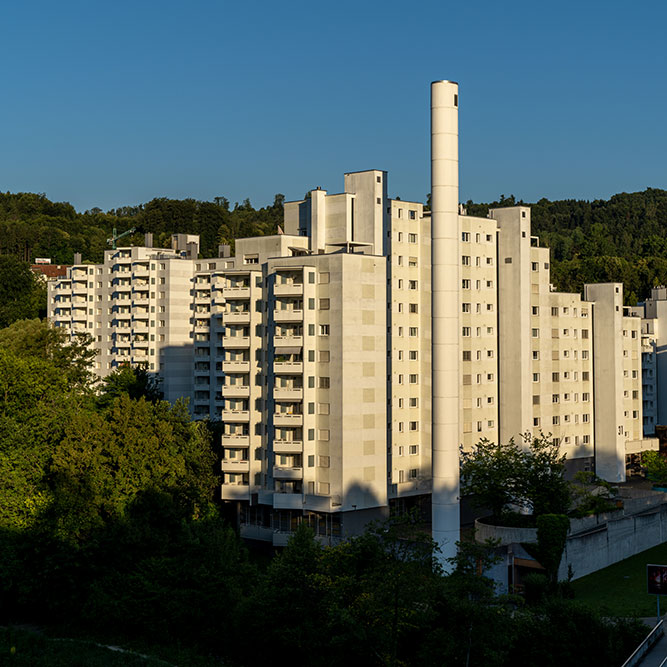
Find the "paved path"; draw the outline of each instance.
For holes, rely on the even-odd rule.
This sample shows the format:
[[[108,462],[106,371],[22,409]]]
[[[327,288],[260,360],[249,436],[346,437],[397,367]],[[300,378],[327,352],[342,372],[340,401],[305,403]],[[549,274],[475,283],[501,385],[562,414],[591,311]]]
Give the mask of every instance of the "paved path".
[[[667,636],[663,634],[662,638],[656,643],[640,663],[640,667],[661,667],[664,661],[667,660]]]

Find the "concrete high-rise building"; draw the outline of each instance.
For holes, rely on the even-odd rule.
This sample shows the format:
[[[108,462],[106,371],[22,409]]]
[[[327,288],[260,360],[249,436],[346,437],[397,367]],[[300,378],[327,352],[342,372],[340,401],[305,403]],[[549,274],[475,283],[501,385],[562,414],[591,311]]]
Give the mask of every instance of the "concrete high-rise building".
[[[567,455],[569,471],[594,470],[610,481],[623,481],[627,454],[657,446],[642,436],[641,351],[640,319],[624,309],[622,284],[586,285],[584,295],[555,292],[550,282],[550,255],[532,233],[528,206],[493,209],[487,218],[469,217],[458,201],[458,85],[444,80],[432,84],[432,211],[420,203],[388,198],[387,172],[372,170],[345,174],[343,192],[334,194],[318,188],[303,200],[285,203],[283,234],[236,240],[234,257],[222,246],[219,258],[198,258],[198,237],[174,235],[171,251],[148,247],[107,250],[103,265],[75,264],[66,278],[49,284],[49,315],[56,325],[91,334],[97,351],[96,372],[102,377],[124,362],[141,363],[161,377],[166,398],[188,397],[194,416],[222,420],[222,500],[237,503],[242,535],[283,545],[298,522],[308,521],[324,542],[358,533],[368,521],[413,507],[432,512],[433,534],[446,556],[453,554],[459,530],[459,448],[469,449],[483,437],[495,442],[548,433]]]

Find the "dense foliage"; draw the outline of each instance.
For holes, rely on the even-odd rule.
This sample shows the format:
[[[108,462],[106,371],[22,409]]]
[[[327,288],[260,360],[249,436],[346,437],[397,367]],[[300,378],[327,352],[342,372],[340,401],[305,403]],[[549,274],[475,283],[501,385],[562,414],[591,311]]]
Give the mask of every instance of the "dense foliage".
[[[227,198],[217,197],[210,202],[191,199],[179,200],[158,198],[141,205],[120,207],[103,213],[98,207],[80,214],[68,203],[53,203],[43,195],[28,193],[0,193],[0,255],[10,254],[27,261],[37,257],[50,257],[55,263],[72,263],[74,252],[80,252],[85,260],[100,262],[113,227],[122,232],[134,227],[138,231],[128,239],[131,244],[143,244],[143,232],[154,232],[154,243],[160,247],[169,246],[171,233],[193,233],[201,236],[201,251],[204,256],[216,256],[218,243],[233,243],[236,238],[274,233],[283,220],[283,195],[277,194],[271,206],[255,209],[247,199],[231,208]],[[643,192],[617,194],[606,200],[573,200],[551,201],[543,198],[531,205],[532,231],[552,252],[552,282],[562,291],[581,292],[584,282],[624,282],[626,304],[632,304],[648,295],[653,286],[667,283],[667,191],[649,188]],[[514,197],[501,196],[500,200],[489,204],[466,203],[468,214],[486,217],[488,209],[519,204]]]
[[[626,622],[616,624],[566,600],[548,598],[532,608],[518,599],[496,596],[492,583],[477,571],[491,560],[483,545],[463,545],[448,576],[441,571],[431,536],[419,535],[410,516],[371,527],[365,534],[334,547],[322,547],[303,523],[284,551],[263,568],[250,558],[237,535],[222,519],[213,498],[217,483],[208,425],[190,420],[185,406],[161,402],[156,387],[142,374],[125,367],[94,390],[88,372],[89,353],[84,341],[65,346],[61,332],[37,320],[27,320],[0,331],[0,625],[16,622],[46,624],[61,634],[86,633],[105,642],[129,641],[189,648],[233,665],[265,664],[267,655],[290,656],[290,662],[303,665],[491,665],[621,664],[643,633],[641,626]],[[29,650],[19,641],[17,664],[31,664]]]
[[[562,291],[580,292],[584,283],[601,282],[623,282],[625,286],[625,304],[631,305],[648,296],[652,287],[667,284],[667,190],[649,188],[642,192],[616,194],[608,200],[585,201],[581,200],[550,201],[544,198],[533,204],[524,204],[531,207],[532,234],[539,237],[542,244],[550,248],[552,253],[552,282]],[[485,217],[489,209],[525,203],[514,198],[501,196],[500,200],[489,204],[476,204],[470,201],[467,205],[468,214]]]
[[[96,208],[79,214],[69,203],[53,203],[43,195],[28,193],[0,193],[0,255],[11,254],[28,262],[37,257],[51,258],[54,263],[73,263],[74,252],[80,252],[86,261],[101,262],[114,226],[120,233],[135,227],[136,233],[128,238],[131,245],[140,245],[144,243],[143,232],[154,233],[154,244],[159,247],[169,247],[172,233],[200,234],[200,251],[205,256],[216,256],[218,243],[232,243],[237,238],[276,233],[277,226],[283,222],[283,195],[277,194],[271,206],[255,209],[248,199],[230,209],[229,200],[218,196],[213,202],[199,201],[193,199],[177,200],[158,198],[142,205],[113,209],[105,213]]]
[[[483,438],[470,452],[461,451],[461,487],[463,493],[470,494],[478,505],[491,511],[494,520],[498,520],[510,505],[526,508],[537,516],[544,514],[564,514],[569,510],[571,501],[570,485],[565,479],[565,455],[561,455],[558,448],[548,436],[532,437],[526,435],[522,446],[511,439],[506,443],[493,443]]]
[[[46,313],[46,284],[39,279],[30,269],[29,264],[12,255],[0,255],[0,328],[8,326],[16,320],[39,317],[44,317]]]

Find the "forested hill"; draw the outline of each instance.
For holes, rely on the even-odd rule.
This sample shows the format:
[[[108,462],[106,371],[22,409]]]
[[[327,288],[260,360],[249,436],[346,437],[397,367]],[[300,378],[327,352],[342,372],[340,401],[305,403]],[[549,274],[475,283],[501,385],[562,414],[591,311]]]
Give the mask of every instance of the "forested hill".
[[[29,261],[36,257],[50,257],[55,263],[72,263],[74,252],[81,252],[85,261],[100,261],[113,227],[122,232],[134,226],[139,231],[129,239],[132,244],[143,244],[143,232],[153,232],[155,246],[168,247],[172,232],[200,234],[202,255],[212,256],[217,253],[217,245],[241,237],[275,233],[283,217],[283,195],[276,195],[273,205],[255,210],[248,199],[232,208],[225,197],[217,197],[213,202],[159,198],[138,206],[113,209],[105,213],[96,208],[79,214],[69,203],[53,203],[43,195],[28,193],[0,194],[0,254],[12,254]],[[646,297],[653,285],[667,284],[667,191],[653,188],[641,192],[616,194],[608,200],[571,200],[551,201],[544,199],[529,205],[532,209],[532,234],[540,236],[541,244],[552,248],[552,279],[557,288],[566,291],[581,291],[584,282],[618,281],[625,284],[626,304]],[[466,203],[469,215],[486,216],[489,208],[524,204],[511,196],[489,204]]]
[[[153,232],[156,247],[169,247],[171,233],[200,234],[201,253],[206,256],[216,256],[218,243],[228,243],[236,238],[276,233],[277,225],[282,223],[284,195],[276,195],[272,206],[255,210],[248,199],[231,209],[227,199],[219,196],[212,202],[189,199],[179,200],[159,198],[138,206],[113,209],[105,213],[98,208],[79,214],[69,203],[53,203],[42,194],[24,193],[0,193],[0,254],[12,254],[30,262],[36,257],[50,257],[54,263],[72,264],[74,252],[81,252],[84,261],[102,262],[104,249],[109,247],[106,242],[115,226],[120,233],[136,227],[137,233],[128,238],[131,245],[141,245],[144,241],[143,232]]]
[[[649,188],[642,192],[616,194],[608,200],[572,200],[550,201],[544,198],[533,204],[526,204],[531,207],[532,234],[539,237],[541,245],[550,247],[552,255],[552,281],[558,290],[580,292],[585,282],[624,282],[626,304],[633,304],[647,296],[654,285],[667,284],[667,190]],[[485,217],[489,208],[524,204],[510,195],[490,204],[467,203],[467,214]]]

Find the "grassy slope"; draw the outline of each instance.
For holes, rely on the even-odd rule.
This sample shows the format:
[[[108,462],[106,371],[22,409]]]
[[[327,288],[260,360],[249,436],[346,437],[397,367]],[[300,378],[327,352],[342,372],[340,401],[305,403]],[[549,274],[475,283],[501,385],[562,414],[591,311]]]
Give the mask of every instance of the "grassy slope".
[[[609,615],[620,616],[638,615],[644,617],[654,616],[656,612],[656,596],[647,594],[646,565],[650,563],[667,564],[667,542],[650,549],[572,582],[577,599]],[[661,613],[667,612],[667,597],[661,597]]]
[[[0,665],[11,665],[17,667],[170,667],[174,665],[181,667],[210,667],[222,665],[218,660],[195,656],[190,652],[175,650],[169,651],[169,658],[164,660],[148,655],[149,650],[135,649],[131,652],[115,651],[87,640],[52,638],[35,631],[13,627],[0,627]]]

